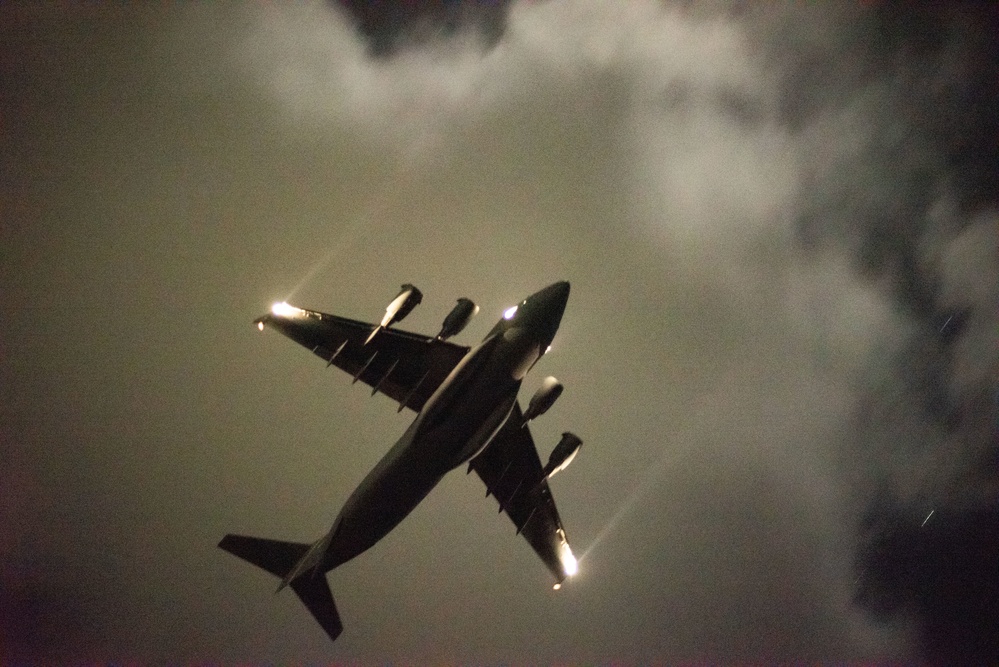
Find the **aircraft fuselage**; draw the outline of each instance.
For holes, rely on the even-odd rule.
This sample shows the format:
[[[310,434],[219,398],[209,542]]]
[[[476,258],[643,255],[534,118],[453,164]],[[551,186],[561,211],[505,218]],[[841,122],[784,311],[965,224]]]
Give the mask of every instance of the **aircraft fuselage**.
[[[417,506],[449,471],[472,458],[485,447],[511,414],[522,380],[553,339],[564,310],[569,290],[568,283],[555,283],[524,300],[516,309],[511,309],[479,344],[470,350],[428,400],[407,430],[357,487],[343,506],[327,537],[322,570],[328,571],[364,552],[386,535]]]

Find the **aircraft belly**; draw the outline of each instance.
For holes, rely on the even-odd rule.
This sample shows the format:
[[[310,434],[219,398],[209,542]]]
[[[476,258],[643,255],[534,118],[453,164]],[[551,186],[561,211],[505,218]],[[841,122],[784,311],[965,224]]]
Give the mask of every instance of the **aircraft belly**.
[[[371,547],[387,534],[411,512],[436,485],[443,476],[435,462],[418,455],[411,441],[406,448],[394,447],[360,484],[345,504],[335,524],[335,533],[329,549],[330,557],[329,569],[349,560]]]
[[[516,401],[516,391],[511,391],[507,396],[492,404],[472,406],[475,418],[464,422],[460,430],[454,429],[440,433],[433,433],[436,441],[453,443],[448,447],[442,446],[438,448],[448,452],[445,466],[448,471],[467,461],[484,448],[503,425],[509,417]]]
[[[487,349],[479,351],[480,363],[465,365],[465,374],[444,381],[461,387],[461,391],[438,391],[400,439],[365,478],[346,502],[335,523],[326,562],[327,569],[331,569],[370,548],[402,521],[429,493],[446,473],[468,459],[483,448],[508,418],[512,410],[520,383],[511,377],[507,360]]]
[[[413,424],[419,440],[426,449],[444,463],[446,471],[468,459],[464,452],[477,441],[490,438],[510,413],[521,381],[513,380],[500,348],[492,355],[489,363],[477,368],[472,379],[466,382],[461,393],[443,392],[433,406],[432,418],[425,420],[421,414]],[[483,436],[483,428],[489,432]]]

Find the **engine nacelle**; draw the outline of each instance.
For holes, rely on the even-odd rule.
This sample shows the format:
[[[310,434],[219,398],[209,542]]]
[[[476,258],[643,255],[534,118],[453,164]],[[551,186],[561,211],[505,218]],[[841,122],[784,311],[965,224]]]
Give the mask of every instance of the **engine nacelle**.
[[[544,414],[555,402],[563,391],[564,387],[556,378],[549,376],[542,383],[531,399],[527,409],[524,414],[523,424],[527,423],[533,419]]]
[[[582,444],[582,440],[571,432],[564,432],[561,439],[552,452],[549,459],[542,472],[543,479],[547,479],[559,472],[567,468],[578,453]]]
[[[422,292],[412,284],[405,284],[401,286],[401,291],[389,305],[386,309],[386,313],[381,322],[381,325],[384,329],[394,323],[402,321],[422,300]]]
[[[469,299],[462,297],[457,300],[457,304],[447,316],[443,322],[441,331],[436,338],[440,340],[445,340],[461,332],[467,325],[475,314],[479,312],[479,307]]]
[[[402,284],[400,292],[387,307],[385,314],[378,326],[374,328],[365,343],[366,344],[372,340],[378,332],[386,328],[392,324],[403,320],[422,300],[422,294],[418,288],[411,284]]]

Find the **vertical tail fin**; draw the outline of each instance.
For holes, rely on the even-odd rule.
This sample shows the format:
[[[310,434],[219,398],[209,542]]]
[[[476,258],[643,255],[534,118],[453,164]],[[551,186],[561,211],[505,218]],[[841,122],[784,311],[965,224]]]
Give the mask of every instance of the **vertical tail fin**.
[[[236,535],[226,535],[217,546],[283,579],[278,591],[288,583],[333,641],[342,633],[343,627],[324,573],[317,569],[323,550],[317,546],[330,538],[324,537],[315,545],[287,542]]]

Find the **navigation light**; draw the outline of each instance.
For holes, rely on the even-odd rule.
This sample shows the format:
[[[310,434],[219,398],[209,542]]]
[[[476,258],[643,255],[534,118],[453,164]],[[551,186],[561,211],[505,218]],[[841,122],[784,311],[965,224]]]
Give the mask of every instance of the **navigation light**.
[[[561,546],[560,559],[567,576],[574,576],[578,571],[578,563],[569,546],[566,542],[563,542]]]
[[[277,316],[286,317],[290,317],[302,312],[300,309],[290,305],[286,302],[274,303],[272,307],[272,313]]]

